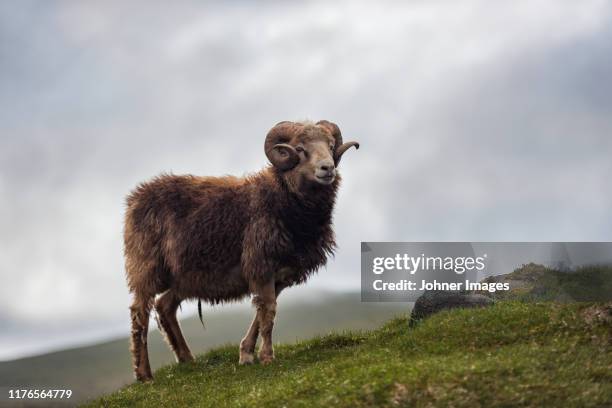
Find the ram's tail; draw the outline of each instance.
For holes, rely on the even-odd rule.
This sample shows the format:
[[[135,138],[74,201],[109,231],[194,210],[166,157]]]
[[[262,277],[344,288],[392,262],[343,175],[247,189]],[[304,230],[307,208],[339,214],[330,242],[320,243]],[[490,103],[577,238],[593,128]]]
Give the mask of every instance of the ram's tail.
[[[198,299],[198,313],[200,321],[204,329],[205,329],[205,325],[203,321],[202,308],[201,303],[201,299]]]

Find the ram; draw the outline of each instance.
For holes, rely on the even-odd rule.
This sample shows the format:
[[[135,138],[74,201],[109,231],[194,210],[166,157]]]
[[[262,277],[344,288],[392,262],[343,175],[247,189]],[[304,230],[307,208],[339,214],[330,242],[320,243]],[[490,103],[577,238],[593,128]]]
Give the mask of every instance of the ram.
[[[182,334],[176,315],[177,307],[186,299],[217,303],[239,300],[250,295],[256,310],[255,317],[240,344],[240,364],[253,364],[256,342],[260,334],[262,339],[258,357],[262,365],[273,361],[272,333],[276,309],[276,299],[284,288],[305,282],[309,276],[325,263],[335,246],[332,224],[332,213],[340,180],[337,167],[344,152],[352,146],[359,147],[357,142],[344,143],[338,126],[328,121],[312,122],[279,122],[270,130],[265,140],[264,151],[272,165],[252,175],[242,178],[163,175],[140,185],[128,196],[124,232],[126,276],[133,301],[131,308],[131,347],[135,376],[140,381],[152,380],[147,348],[147,333],[151,309],[155,307],[159,325],[179,362],[192,361],[193,356]]]

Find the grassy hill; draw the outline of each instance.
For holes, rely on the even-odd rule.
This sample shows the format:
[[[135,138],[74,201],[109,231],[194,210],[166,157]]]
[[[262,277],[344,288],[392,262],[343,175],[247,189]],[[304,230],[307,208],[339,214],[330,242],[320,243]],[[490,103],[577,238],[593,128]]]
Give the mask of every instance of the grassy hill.
[[[13,386],[20,388],[27,384],[29,388],[56,388],[73,390],[73,396],[67,405],[113,391],[133,381],[128,339],[125,337],[95,345],[70,349],[38,356],[0,363],[0,388],[4,389]],[[315,294],[316,300],[292,300],[289,291],[280,298],[275,333],[275,341],[290,343],[334,330],[375,328],[399,313],[409,312],[410,305],[398,303],[361,303],[359,293],[345,294],[321,292]],[[221,306],[212,311],[204,311],[205,330],[195,316],[181,321],[183,330],[193,352],[200,354],[225,344],[240,342],[253,316],[253,310],[248,307],[238,309]],[[151,324],[153,328],[149,336],[149,348],[152,367],[155,369],[174,362],[174,357],[158,331],[152,318]],[[125,326],[126,337],[129,332],[129,327]]]
[[[233,345],[216,349],[198,357],[196,362],[184,365],[170,365],[155,372],[155,381],[147,384],[132,384],[110,395],[91,402],[90,406],[119,407],[129,406],[294,407],[366,407],[425,406],[486,407],[528,406],[601,407],[612,406],[612,304],[592,304],[528,303],[502,301],[490,308],[455,310],[439,313],[409,329],[406,317],[396,318],[377,330],[337,333],[275,348],[277,359],[271,366],[239,366],[237,346]]]

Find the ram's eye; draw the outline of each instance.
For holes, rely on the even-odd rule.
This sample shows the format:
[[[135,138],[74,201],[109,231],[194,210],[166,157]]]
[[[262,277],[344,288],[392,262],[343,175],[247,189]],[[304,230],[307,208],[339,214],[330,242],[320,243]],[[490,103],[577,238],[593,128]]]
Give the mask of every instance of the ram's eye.
[[[303,146],[299,145],[295,147],[295,150],[298,152],[304,152],[305,150]]]

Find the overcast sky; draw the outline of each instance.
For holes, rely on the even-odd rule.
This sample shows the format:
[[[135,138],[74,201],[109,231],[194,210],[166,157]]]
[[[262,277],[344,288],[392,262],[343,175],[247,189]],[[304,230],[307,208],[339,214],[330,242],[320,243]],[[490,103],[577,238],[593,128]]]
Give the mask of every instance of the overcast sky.
[[[346,139],[360,140],[362,149],[348,152],[340,165],[344,180],[335,216],[339,247],[336,258],[305,287],[293,292],[307,296],[315,288],[345,290],[358,289],[360,241],[524,241],[612,241],[612,191],[609,187],[612,170],[612,6],[606,1],[422,1],[400,2],[173,2],[4,2],[0,3],[0,334],[0,360],[105,335],[128,333],[128,296],[124,278],[121,235],[124,197],[137,183],[163,171],[204,175],[241,174],[266,166],[262,143],[268,129],[280,120],[328,119],[339,124]]]

